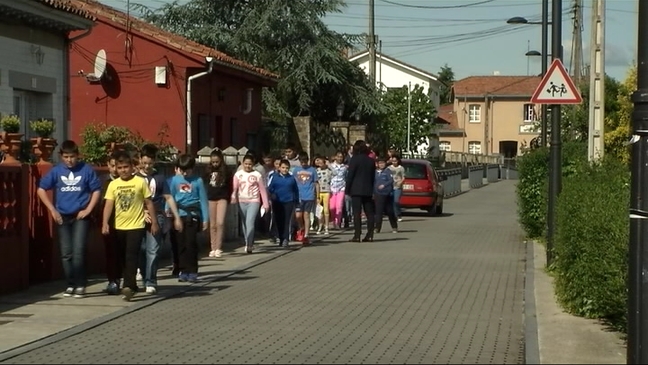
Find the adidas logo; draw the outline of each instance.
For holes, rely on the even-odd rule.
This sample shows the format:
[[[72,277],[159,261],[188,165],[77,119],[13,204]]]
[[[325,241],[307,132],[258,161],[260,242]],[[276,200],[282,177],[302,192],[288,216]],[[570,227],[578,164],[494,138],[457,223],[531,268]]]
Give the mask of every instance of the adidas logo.
[[[62,192],[78,192],[82,190],[81,186],[77,186],[81,180],[82,176],[75,176],[71,171],[68,176],[61,176],[61,181],[67,186],[60,188],[61,193]]]

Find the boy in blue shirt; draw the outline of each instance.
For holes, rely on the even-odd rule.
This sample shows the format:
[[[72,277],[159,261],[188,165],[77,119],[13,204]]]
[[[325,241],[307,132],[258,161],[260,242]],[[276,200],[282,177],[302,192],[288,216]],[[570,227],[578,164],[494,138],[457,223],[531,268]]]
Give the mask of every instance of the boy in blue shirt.
[[[184,153],[176,160],[176,174],[170,181],[170,192],[177,205],[182,222],[182,229],[175,232],[177,240],[179,273],[179,282],[198,282],[198,249],[197,236],[199,232],[207,230],[209,221],[208,198],[202,177],[192,174],[196,162],[194,157]]]
[[[386,167],[386,158],[380,157],[377,160],[376,176],[374,184],[374,197],[376,209],[375,222],[375,233],[380,233],[382,227],[383,215],[386,211],[393,233],[397,233],[398,229],[397,216],[396,218],[393,206],[393,184],[394,182],[391,170]]]
[[[74,141],[66,140],[60,145],[60,157],[62,162],[55,166],[40,180],[37,194],[41,201],[46,206],[57,225],[63,269],[68,284],[63,296],[81,298],[85,296],[87,281],[85,265],[90,215],[100,200],[102,184],[100,180],[92,167],[79,160],[78,146]],[[54,191],[55,204],[54,205],[46,193],[50,190]]]
[[[317,198],[320,194],[317,173],[316,169],[310,165],[309,157],[306,152],[300,152],[298,158],[301,166],[294,167],[292,173],[297,183],[299,194],[299,202],[296,208],[296,218],[299,228],[297,235],[297,241],[301,241],[303,245],[311,244],[308,237],[310,225],[310,215],[314,213]]]
[[[273,224],[276,228],[280,245],[288,248],[290,239],[291,225],[292,218],[294,213],[296,204],[299,202],[299,192],[296,180],[289,172],[290,164],[289,160],[281,160],[278,172],[273,174],[269,182],[268,191],[271,197],[272,203],[272,211],[274,220]]]
[[[149,294],[155,294],[157,290],[158,252],[163,241],[166,230],[167,217],[165,215],[165,206],[168,207],[174,218],[173,222],[175,229],[182,230],[182,222],[174,200],[170,193],[166,177],[156,171],[155,166],[158,149],[155,145],[147,144],[142,147],[140,160],[141,164],[141,169],[138,173],[146,180],[152,195],[151,199],[155,207],[156,216],[151,216],[147,210],[146,216],[147,230],[143,244],[143,255],[140,255],[141,261],[139,265],[147,292]],[[161,227],[155,235],[150,232],[152,220],[157,220],[159,226]]]

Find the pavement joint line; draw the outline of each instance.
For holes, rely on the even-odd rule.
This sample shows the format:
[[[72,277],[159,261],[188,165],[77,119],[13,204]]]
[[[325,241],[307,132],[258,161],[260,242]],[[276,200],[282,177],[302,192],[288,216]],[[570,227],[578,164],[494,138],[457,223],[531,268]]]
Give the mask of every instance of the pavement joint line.
[[[535,252],[534,248],[535,240],[529,240],[525,242],[526,244],[526,265],[524,292],[524,340],[525,364],[540,364],[540,357],[538,329],[537,314],[535,292]]]
[[[278,250],[267,256],[235,268],[228,272],[214,275],[197,283],[178,287],[170,290],[151,298],[100,317],[92,319],[83,323],[64,330],[24,344],[17,347],[0,352],[0,362],[4,362],[10,359],[69,338],[91,329],[99,326],[167,299],[177,296],[222,280],[260,265],[300,250],[304,247],[300,244],[293,248]],[[325,237],[312,237],[312,243],[321,242]],[[325,238],[333,237],[345,231],[334,231]]]

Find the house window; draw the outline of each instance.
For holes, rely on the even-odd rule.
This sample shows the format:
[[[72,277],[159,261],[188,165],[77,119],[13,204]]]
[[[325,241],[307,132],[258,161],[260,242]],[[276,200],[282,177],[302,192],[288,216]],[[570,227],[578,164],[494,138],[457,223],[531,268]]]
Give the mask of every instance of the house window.
[[[533,122],[537,120],[537,117],[535,109],[534,104],[524,104],[523,109],[523,117],[524,122],[529,123]]]
[[[439,145],[440,152],[441,151],[451,151],[451,142],[447,141],[441,141]]]
[[[481,154],[481,142],[476,141],[472,141],[468,143],[468,152],[471,154]]]
[[[472,123],[480,123],[481,117],[481,106],[477,104],[473,104],[469,105],[469,122]]]

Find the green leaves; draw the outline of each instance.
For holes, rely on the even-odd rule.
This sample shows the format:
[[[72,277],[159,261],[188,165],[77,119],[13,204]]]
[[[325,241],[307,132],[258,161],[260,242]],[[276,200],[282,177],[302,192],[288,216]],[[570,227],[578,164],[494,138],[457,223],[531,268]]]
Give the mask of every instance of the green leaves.
[[[145,19],[165,29],[219,50],[237,58],[280,75],[279,84],[274,88],[268,89],[263,95],[266,116],[281,122],[293,116],[312,115],[316,120],[335,120],[335,108],[341,96],[347,104],[366,114],[376,114],[382,111],[375,88],[360,68],[348,61],[342,51],[352,46],[351,41],[358,37],[336,33],[329,29],[321,18],[328,13],[340,12],[345,3],[340,0],[193,0],[181,5],[177,1],[162,6],[154,11],[141,5],[137,7]]]
[[[381,131],[388,135],[391,143],[399,150],[403,151],[407,150],[408,114],[408,85],[399,88],[389,89],[383,94],[383,102],[387,110],[385,114],[381,117],[380,127]],[[410,125],[410,143],[412,151],[419,145],[426,142],[433,132],[434,126],[433,122],[435,113],[433,105],[430,99],[424,92],[424,88],[418,85],[414,85],[409,95],[411,99],[410,110],[411,114]]]

